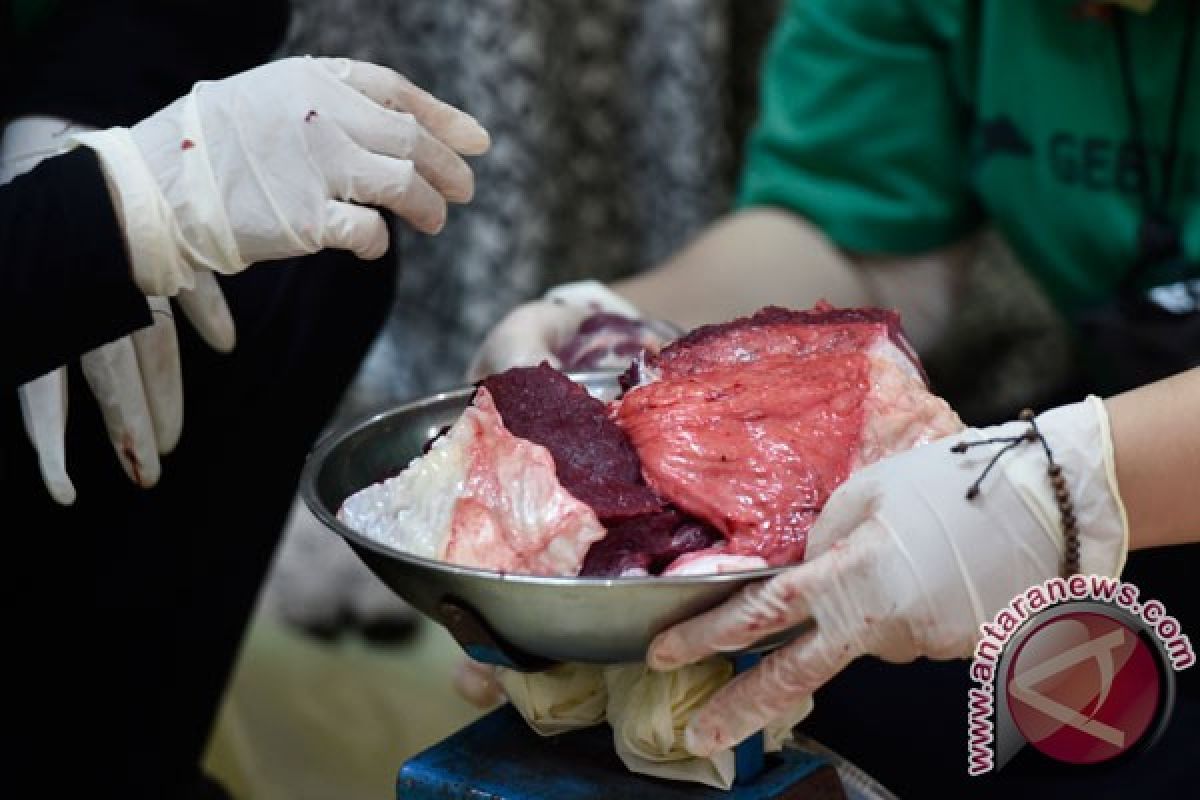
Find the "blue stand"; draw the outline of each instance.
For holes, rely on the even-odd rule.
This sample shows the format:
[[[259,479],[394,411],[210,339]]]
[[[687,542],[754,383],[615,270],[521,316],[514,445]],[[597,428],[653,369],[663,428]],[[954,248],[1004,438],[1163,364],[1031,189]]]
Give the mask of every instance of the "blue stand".
[[[734,748],[735,762],[735,784],[743,785],[755,782],[765,766],[765,743],[762,731],[752,735]],[[760,654],[743,654],[733,658],[734,674],[743,673],[758,665],[762,659]]]
[[[825,759],[793,749],[763,757],[760,745],[758,755],[764,766],[751,783],[737,785],[727,792],[689,783],[671,782],[628,772],[613,750],[611,729],[604,725],[545,739],[534,734],[515,710],[505,705],[406,762],[398,774],[396,794],[400,800],[594,800],[598,798],[636,798],[640,800],[794,800],[801,798],[845,798],[835,771]]]

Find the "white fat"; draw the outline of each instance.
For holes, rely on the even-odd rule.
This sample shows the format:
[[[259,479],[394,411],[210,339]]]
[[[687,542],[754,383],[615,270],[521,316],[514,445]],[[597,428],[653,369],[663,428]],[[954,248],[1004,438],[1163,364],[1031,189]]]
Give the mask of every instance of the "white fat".
[[[442,559],[445,553],[456,503],[463,490],[468,464],[467,451],[472,435],[472,426],[460,419],[447,434],[438,439],[427,454],[414,459],[402,473],[381,483],[370,486],[347,498],[337,516],[343,523],[371,539],[400,550],[433,559]]]
[[[718,574],[764,569],[769,566],[768,562],[759,557],[712,553],[710,554],[686,554],[675,561],[662,573],[664,577],[692,576]]]
[[[909,355],[900,348],[886,334],[876,338],[867,351],[868,356],[882,359],[891,363],[901,370],[905,375],[919,382],[924,386],[924,380],[917,366]]]

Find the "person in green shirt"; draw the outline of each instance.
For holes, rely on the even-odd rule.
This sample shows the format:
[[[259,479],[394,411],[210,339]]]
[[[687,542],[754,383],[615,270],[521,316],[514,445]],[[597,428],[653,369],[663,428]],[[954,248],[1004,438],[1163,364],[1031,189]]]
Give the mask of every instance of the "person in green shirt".
[[[1092,438],[1095,448],[1116,446],[1116,473],[1128,519],[1123,576],[1161,599],[1186,628],[1200,622],[1190,582],[1197,564],[1197,520],[1183,490],[1200,468],[1200,417],[1187,414],[1200,400],[1200,298],[1200,80],[1200,56],[1195,54],[1200,3],[1190,0],[1079,2],[1075,0],[795,0],[787,5],[764,60],[759,121],[749,141],[735,208],[662,265],[607,288],[590,281],[559,287],[510,313],[487,337],[470,369],[472,377],[552,356],[585,316],[596,309],[670,320],[685,328],[741,316],[766,305],[808,306],[823,298],[838,306],[889,306],[899,309],[916,350],[926,352],[943,338],[962,289],[959,277],[977,251],[984,228],[998,232],[1076,332],[1092,369],[1080,391],[1110,394],[1184,371],[1184,375],[1106,401],[1112,433]],[[1186,755],[1200,721],[1196,676],[1182,672],[1173,720],[1155,749],[1100,773],[1021,756],[996,776],[968,781],[966,771],[968,671],[961,662],[922,661],[902,666],[863,659],[826,664],[807,688],[822,685],[808,730],[903,794],[970,791],[972,796],[1093,786],[1114,793],[1175,785],[1194,767]],[[721,649],[716,630],[741,643],[734,602],[680,629],[651,652],[651,665],[670,666]],[[721,707],[739,720],[723,741],[742,737],[769,713],[770,697],[743,695]],[[900,514],[894,521],[901,541],[940,520],[931,499],[933,518]],[[854,648],[898,660],[947,654],[918,644],[914,649]],[[785,655],[773,661],[779,680],[813,666]],[[917,450],[889,474],[931,466]],[[879,508],[905,507],[884,486]],[[759,670],[742,685],[768,686],[770,675]],[[863,484],[852,477],[840,495],[863,495]],[[722,720],[710,718],[697,735],[713,737]]]

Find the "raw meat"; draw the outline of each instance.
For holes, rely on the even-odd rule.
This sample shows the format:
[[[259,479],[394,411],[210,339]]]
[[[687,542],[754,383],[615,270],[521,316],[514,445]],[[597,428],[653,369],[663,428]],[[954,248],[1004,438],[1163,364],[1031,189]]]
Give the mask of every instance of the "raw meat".
[[[489,391],[506,428],[515,435],[545,447],[554,458],[558,480],[575,497],[590,506],[608,530],[608,535],[591,549],[580,574],[594,576],[615,576],[623,574],[657,574],[680,554],[709,547],[721,539],[720,533],[673,510],[664,510],[665,503],[644,484],[638,457],[627,434],[611,419],[606,406],[573,381],[543,362],[536,368],[514,368],[483,380],[482,385]]]
[[[805,313],[772,308],[724,325],[703,327],[657,353],[645,351],[625,377],[628,392],[608,407],[548,365],[513,370],[486,378],[466,413],[401,474],[348,498],[339,515],[346,523],[376,539],[431,558],[505,571],[550,575],[689,575],[753,569],[801,561],[808,531],[832,492],[856,469],[890,454],[954,432],[963,427],[951,409],[928,391],[919,364],[900,331],[895,313],[873,310],[839,310],[823,305]]]
[[[337,515],[345,524],[371,538],[417,555],[464,565],[510,572],[546,575],[577,575],[589,546],[606,534],[594,511],[563,488],[556,477],[554,460],[547,449],[513,435],[506,429],[487,389],[479,388],[473,402],[445,435],[438,437],[426,454],[416,459],[400,474],[348,497]]]
[[[771,308],[724,325],[701,328],[645,360],[637,376],[641,383],[620,400],[616,419],[629,434],[641,458],[643,475],[652,488],[683,510],[711,524],[727,538],[726,555],[759,557],[776,566],[802,560],[808,531],[833,490],[855,469],[888,455],[962,429],[954,411],[930,392],[891,312],[838,310],[822,305],[811,312],[796,312]]]
[[[704,550],[723,540],[714,528],[686,517],[674,509],[658,513],[641,515],[610,526],[606,537],[592,545],[585,559],[580,574],[586,576],[614,577],[619,576],[659,574],[670,564],[690,552]]]
[[[664,503],[646,485],[641,475],[639,458],[626,433],[610,419],[606,405],[544,361],[537,367],[512,369],[486,378],[482,383],[493,399],[505,427],[514,435],[545,447],[553,457],[559,482],[578,499],[592,508],[600,519],[606,521],[662,511]]]
[[[800,357],[822,353],[859,352],[880,344],[885,339],[897,348],[896,361],[905,371],[924,380],[917,356],[903,335],[898,313],[885,309],[838,309],[823,301],[810,310],[800,311],[768,306],[751,316],[724,323],[700,327],[685,335],[657,354],[651,353],[645,357],[647,369],[677,376],[697,373],[721,366],[735,366],[774,354]]]

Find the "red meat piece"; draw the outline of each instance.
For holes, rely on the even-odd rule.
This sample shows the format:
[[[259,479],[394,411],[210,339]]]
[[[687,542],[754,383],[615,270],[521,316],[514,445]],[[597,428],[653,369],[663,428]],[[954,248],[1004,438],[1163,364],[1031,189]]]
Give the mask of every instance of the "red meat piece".
[[[892,312],[839,310],[823,305],[807,313],[768,308],[751,317],[700,329],[645,360],[641,378],[652,381],[631,389],[620,402],[616,417],[637,448],[648,485],[679,508],[711,524],[729,539],[725,553],[763,557],[774,566],[802,560],[807,533],[830,495],[858,466],[961,429],[961,423],[945,403],[930,393]]]
[[[576,498],[591,507],[603,522],[663,511],[664,503],[643,481],[638,455],[627,434],[611,419],[604,403],[592,397],[585,389],[544,362],[537,367],[515,368],[486,378],[482,383],[492,397],[506,428],[514,435],[545,447],[553,457],[559,483]]]
[[[721,535],[712,527],[686,517],[674,509],[658,513],[642,515],[610,526],[605,537],[590,546],[579,575],[591,576],[616,577],[636,568],[650,574],[658,574],[681,555],[705,549],[722,540]]]
[[[876,308],[856,309],[839,309],[821,300],[812,310],[799,311],[777,307],[767,307],[750,316],[719,324],[702,326],[680,338],[657,354],[646,354],[646,367],[661,369],[664,375],[680,375],[706,371],[715,367],[741,365],[766,355],[781,354],[797,357],[821,353],[862,352],[883,337],[891,341],[911,362],[914,369],[920,370],[919,359],[903,335],[899,315],[894,311]]]
[[[702,374],[658,381],[631,391],[621,403],[618,419],[638,447],[649,483],[686,511],[711,523],[730,540],[729,553],[760,556],[775,564],[801,560],[807,532],[832,491],[849,475],[852,459],[860,440],[870,367],[863,353],[809,356],[798,370],[794,358],[770,355],[746,366],[720,368]]]

